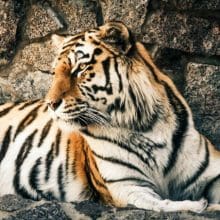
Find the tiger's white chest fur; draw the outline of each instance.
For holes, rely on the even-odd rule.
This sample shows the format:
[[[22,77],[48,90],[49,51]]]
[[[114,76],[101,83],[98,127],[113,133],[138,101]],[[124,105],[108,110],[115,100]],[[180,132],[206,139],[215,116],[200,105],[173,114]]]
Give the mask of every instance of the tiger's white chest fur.
[[[135,138],[129,133],[124,135],[119,135],[120,131],[118,129],[106,131],[102,135],[103,129],[97,131],[98,135],[94,138],[92,135],[84,134],[85,137],[94,153],[97,165],[100,172],[111,192],[118,199],[122,202],[123,190],[123,185],[121,189],[117,183],[117,182],[125,180],[131,183],[137,179],[139,185],[151,185],[152,189],[160,195],[164,199],[182,200],[182,199],[186,198],[195,200],[201,198],[203,192],[205,188],[205,182],[211,179],[213,175],[217,175],[219,172],[216,166],[216,164],[220,165],[220,160],[216,161],[212,166],[206,167],[208,162],[204,162],[209,156],[208,149],[202,146],[200,134],[193,128],[189,129],[185,139],[181,146],[180,155],[176,155],[174,166],[166,175],[164,168],[169,163],[168,159],[172,149],[172,141],[168,141],[172,139],[172,129],[168,130],[159,129],[159,125],[154,128],[157,129],[157,134],[153,131],[143,134],[136,135]],[[124,141],[124,143],[120,143],[119,136]],[[156,142],[161,144],[161,146],[157,146]],[[114,141],[114,136],[117,141]],[[152,142],[149,140],[155,140]]]

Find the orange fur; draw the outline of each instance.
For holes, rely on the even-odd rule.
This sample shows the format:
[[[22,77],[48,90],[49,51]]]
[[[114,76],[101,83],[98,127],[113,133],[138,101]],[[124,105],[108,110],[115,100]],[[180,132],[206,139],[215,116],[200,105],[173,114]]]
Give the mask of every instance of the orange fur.
[[[91,182],[96,191],[99,195],[102,201],[107,204],[115,204],[111,195],[107,188],[103,179],[98,169],[92,152],[89,146],[86,141],[80,134],[81,133],[74,132],[69,136],[70,144],[70,149],[69,156],[70,158],[71,156],[75,163],[75,166],[76,176],[81,180],[85,187]]]
[[[62,58],[58,63],[55,69],[55,74],[52,85],[47,95],[47,99],[52,101],[55,102],[64,96],[66,92],[70,90],[71,86],[70,74],[71,66],[71,65],[68,59],[66,58]]]

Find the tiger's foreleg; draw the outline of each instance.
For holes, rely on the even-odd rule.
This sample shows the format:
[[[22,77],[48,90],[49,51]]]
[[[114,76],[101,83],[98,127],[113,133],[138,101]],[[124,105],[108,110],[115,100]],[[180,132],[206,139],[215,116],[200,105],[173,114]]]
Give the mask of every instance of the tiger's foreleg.
[[[218,179],[213,182],[209,189],[207,193],[207,198],[209,202],[209,205],[207,209],[209,211],[219,211],[220,209],[220,177],[218,177]]]
[[[206,209],[208,202],[204,199],[202,199],[198,201],[192,201],[188,200],[180,201],[164,200],[150,188],[141,186],[119,184],[122,186],[118,186],[118,184],[114,184],[116,185],[110,187],[115,191],[113,197],[117,200],[115,201],[120,201],[126,205],[130,204],[142,209],[151,210],[160,212],[161,211],[167,212],[186,211],[191,211],[199,213]]]

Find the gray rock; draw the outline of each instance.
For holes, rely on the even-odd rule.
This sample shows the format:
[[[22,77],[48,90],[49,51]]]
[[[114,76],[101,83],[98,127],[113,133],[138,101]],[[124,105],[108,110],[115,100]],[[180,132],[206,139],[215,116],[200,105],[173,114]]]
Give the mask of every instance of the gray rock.
[[[220,147],[220,91],[220,66],[216,66],[204,64],[192,63],[187,64],[186,79],[186,86],[184,94],[194,114],[194,118],[196,126],[200,131],[211,139],[213,143]]]
[[[50,203],[45,203],[41,205],[29,208],[25,210],[18,211],[8,218],[6,218],[4,219],[11,220],[62,220],[70,220],[70,218],[64,212],[59,204],[55,202],[48,202]]]
[[[0,219],[9,220],[56,220],[60,219],[65,220],[69,219],[76,220],[91,220],[95,219],[102,220],[124,220],[124,219],[128,220],[139,219],[137,220],[154,219],[160,220],[167,219],[173,220],[182,219],[196,220],[215,219],[219,219],[220,215],[220,211],[206,211],[201,213],[185,212],[178,212],[170,213],[149,211],[133,207],[117,208],[103,205],[90,201],[85,201],[78,203],[65,203],[54,201],[33,201],[21,198],[21,197],[13,195],[6,195],[0,198]]]
[[[160,49],[154,59],[157,65],[162,71],[163,73],[167,75],[173,80],[179,91],[183,94],[184,89],[185,85],[185,75],[184,75],[187,59],[184,54],[181,51],[172,49],[165,48],[167,49]]]
[[[149,2],[149,0],[134,1],[128,0],[123,1],[113,0],[109,0],[107,1],[101,1],[102,9],[103,9],[104,21],[115,20],[117,20],[122,21],[138,34],[142,33],[141,32],[141,27],[145,20],[147,11],[147,7]]]
[[[29,71],[27,72],[20,72],[20,73],[10,77],[9,79],[10,83],[13,87],[13,88],[16,93],[16,97],[14,101],[26,100],[33,99],[40,99],[44,98],[52,82],[52,76],[41,72],[42,71]]]
[[[152,1],[153,3],[151,4],[156,4],[166,8],[169,9],[187,10],[199,10],[203,9],[210,10],[219,10],[220,8],[220,1],[216,0],[199,0],[201,1],[193,0],[162,0],[160,1],[154,0]]]
[[[40,70],[47,71],[51,70],[51,63],[52,63],[57,52],[55,50],[50,40],[46,41],[42,41],[38,43],[34,43],[26,45],[25,47],[19,50],[15,57],[11,66],[6,70],[4,71],[8,71],[8,75],[13,75],[13,72],[23,71],[24,72],[28,70]]]
[[[17,53],[15,57],[11,66],[4,70],[0,71],[0,76],[2,72],[5,75],[7,75],[7,79],[0,79],[0,91],[2,95],[0,101],[7,101],[11,100],[14,101],[18,101],[30,99],[43,98],[48,90],[50,86],[52,81],[52,77],[49,73],[51,72],[51,64],[54,59],[55,53],[50,41],[40,43],[33,43],[24,47],[24,48]]]
[[[112,209],[111,212],[106,212],[105,210],[102,214],[102,216],[97,220],[109,220],[113,219],[122,220],[126,219],[127,220],[135,220],[133,219],[141,220],[145,220],[146,218],[146,210],[138,209],[132,208],[134,209],[126,208],[122,208],[120,209]]]
[[[1,211],[5,211],[9,212],[16,211],[20,209],[22,209],[31,205],[34,202],[31,200],[25,199],[19,196],[9,194],[2,197],[0,197],[0,209]]]
[[[1,23],[0,28],[0,66],[3,65],[7,64],[10,60],[14,53],[14,48],[16,41],[16,34],[17,28],[18,18],[15,13],[15,4],[13,0],[10,0],[6,1],[0,0],[0,19]]]
[[[103,212],[108,212],[112,209],[108,206],[106,206],[90,201],[85,201],[78,203],[74,203],[74,207],[78,212],[87,216],[91,217],[91,219],[96,219],[101,216]]]
[[[57,1],[49,0],[50,5],[55,9],[55,11],[59,12],[59,16],[62,17],[66,25],[66,30],[65,32],[69,34],[74,34],[83,30],[97,26],[96,19],[97,7],[96,7],[98,3],[95,1],[80,0],[74,1],[64,1],[66,0]]]
[[[47,4],[41,4],[39,3],[31,6],[27,15],[27,22],[24,29],[24,33],[29,39],[33,39],[43,37],[47,35],[62,29],[63,27],[64,29],[64,25],[61,20],[53,9]]]
[[[192,53],[214,55],[218,55],[219,51],[220,43],[220,28],[218,23],[205,19],[193,17],[189,15],[168,11],[158,11],[152,14],[151,14],[146,23],[142,26],[143,38],[144,43],[156,43],[166,48],[180,49],[180,50]]]
[[[17,95],[14,89],[8,81],[0,77],[0,104],[4,103],[8,101],[16,100]]]

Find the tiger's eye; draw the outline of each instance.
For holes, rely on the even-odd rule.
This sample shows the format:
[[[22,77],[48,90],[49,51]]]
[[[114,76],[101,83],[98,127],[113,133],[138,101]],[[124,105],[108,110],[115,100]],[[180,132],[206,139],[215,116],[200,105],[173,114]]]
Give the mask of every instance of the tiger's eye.
[[[86,64],[82,64],[84,63],[80,64],[79,68],[82,70],[86,67]]]

